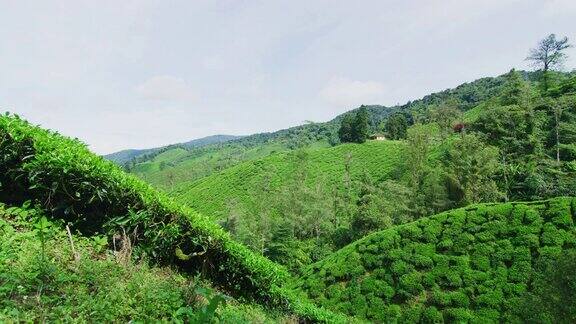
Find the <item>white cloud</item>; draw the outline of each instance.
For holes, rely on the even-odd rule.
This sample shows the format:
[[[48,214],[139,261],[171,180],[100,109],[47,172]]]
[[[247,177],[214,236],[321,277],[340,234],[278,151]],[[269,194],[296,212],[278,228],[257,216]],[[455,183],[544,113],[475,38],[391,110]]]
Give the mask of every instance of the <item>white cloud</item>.
[[[381,83],[374,81],[363,81],[353,80],[343,77],[332,77],[326,85],[320,92],[320,97],[324,100],[334,105],[351,106],[359,106],[357,105],[372,103],[382,99],[382,98],[385,93],[385,86]]]
[[[208,70],[212,70],[219,71],[225,69],[225,63],[222,57],[220,56],[211,56],[203,59],[202,64],[202,66]]]
[[[550,16],[565,15],[573,15],[576,11],[576,2],[573,0],[548,0],[543,3],[545,7],[544,12],[545,14]]]
[[[155,76],[147,80],[135,88],[136,93],[143,99],[158,101],[175,101],[192,102],[197,101],[198,96],[185,80],[177,77],[166,75],[159,76]]]

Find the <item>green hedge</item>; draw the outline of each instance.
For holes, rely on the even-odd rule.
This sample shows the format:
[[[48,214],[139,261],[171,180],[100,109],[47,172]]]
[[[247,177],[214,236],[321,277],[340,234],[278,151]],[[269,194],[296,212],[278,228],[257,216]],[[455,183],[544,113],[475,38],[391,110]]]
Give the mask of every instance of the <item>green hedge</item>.
[[[565,253],[576,249],[576,230],[574,223],[576,208],[576,198],[556,198],[545,201],[526,203],[480,204],[444,213],[370,235],[344,248],[327,258],[307,268],[296,286],[308,292],[309,297],[328,308],[371,320],[386,322],[398,320],[405,322],[458,322],[462,321],[485,322],[520,322],[518,312],[527,292],[531,292],[531,285],[541,264],[556,260]]]
[[[136,178],[126,174],[117,166],[90,152],[82,142],[33,126],[16,116],[5,114],[0,117],[0,202],[19,204],[29,200],[40,205],[45,212],[53,217],[72,223],[75,229],[87,235],[97,232],[112,234],[124,231],[135,234],[138,252],[157,264],[176,264],[184,270],[203,273],[211,279],[215,285],[222,287],[235,296],[257,301],[273,307],[295,312],[301,317],[323,321],[344,321],[344,318],[318,308],[294,296],[291,292],[280,287],[291,278],[285,270],[267,259],[256,255],[240,244],[233,241],[227,233],[207,218],[186,207],[179,205]]]

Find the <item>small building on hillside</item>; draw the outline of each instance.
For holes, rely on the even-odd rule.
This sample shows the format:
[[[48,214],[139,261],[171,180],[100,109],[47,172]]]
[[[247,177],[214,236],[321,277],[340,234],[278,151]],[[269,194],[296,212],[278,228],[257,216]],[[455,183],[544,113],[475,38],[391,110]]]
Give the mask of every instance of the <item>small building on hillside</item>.
[[[385,135],[377,133],[378,134],[373,134],[369,136],[370,141],[371,140],[375,140],[380,141],[386,140],[386,139]]]

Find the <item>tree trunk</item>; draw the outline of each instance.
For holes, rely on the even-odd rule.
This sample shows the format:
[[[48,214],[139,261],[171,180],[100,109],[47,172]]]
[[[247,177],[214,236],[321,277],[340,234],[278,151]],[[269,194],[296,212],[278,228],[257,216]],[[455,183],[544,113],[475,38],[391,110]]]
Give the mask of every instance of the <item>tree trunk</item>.
[[[508,202],[509,197],[508,196],[509,188],[508,173],[507,166],[506,162],[505,155],[502,155],[502,160],[504,172],[505,188],[505,197],[504,195],[505,202]]]
[[[555,121],[556,149],[556,160],[559,165],[560,161],[560,149],[559,144],[560,146],[559,131],[559,116],[560,112],[559,109],[556,109],[555,114]]]

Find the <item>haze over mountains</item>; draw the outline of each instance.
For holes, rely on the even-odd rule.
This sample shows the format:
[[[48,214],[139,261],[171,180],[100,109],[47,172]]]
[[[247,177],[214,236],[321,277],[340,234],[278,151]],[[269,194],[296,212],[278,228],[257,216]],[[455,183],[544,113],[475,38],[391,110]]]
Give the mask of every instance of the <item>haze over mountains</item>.
[[[103,156],[107,159],[119,164],[123,164],[135,158],[139,157],[143,155],[150,154],[155,152],[166,148],[166,146],[162,147],[146,149],[129,149],[105,155]],[[176,146],[190,149],[193,148],[197,148],[212,144],[226,142],[235,139],[241,138],[243,136],[227,135],[214,135],[192,140],[187,142],[175,144],[171,144],[170,146]]]

